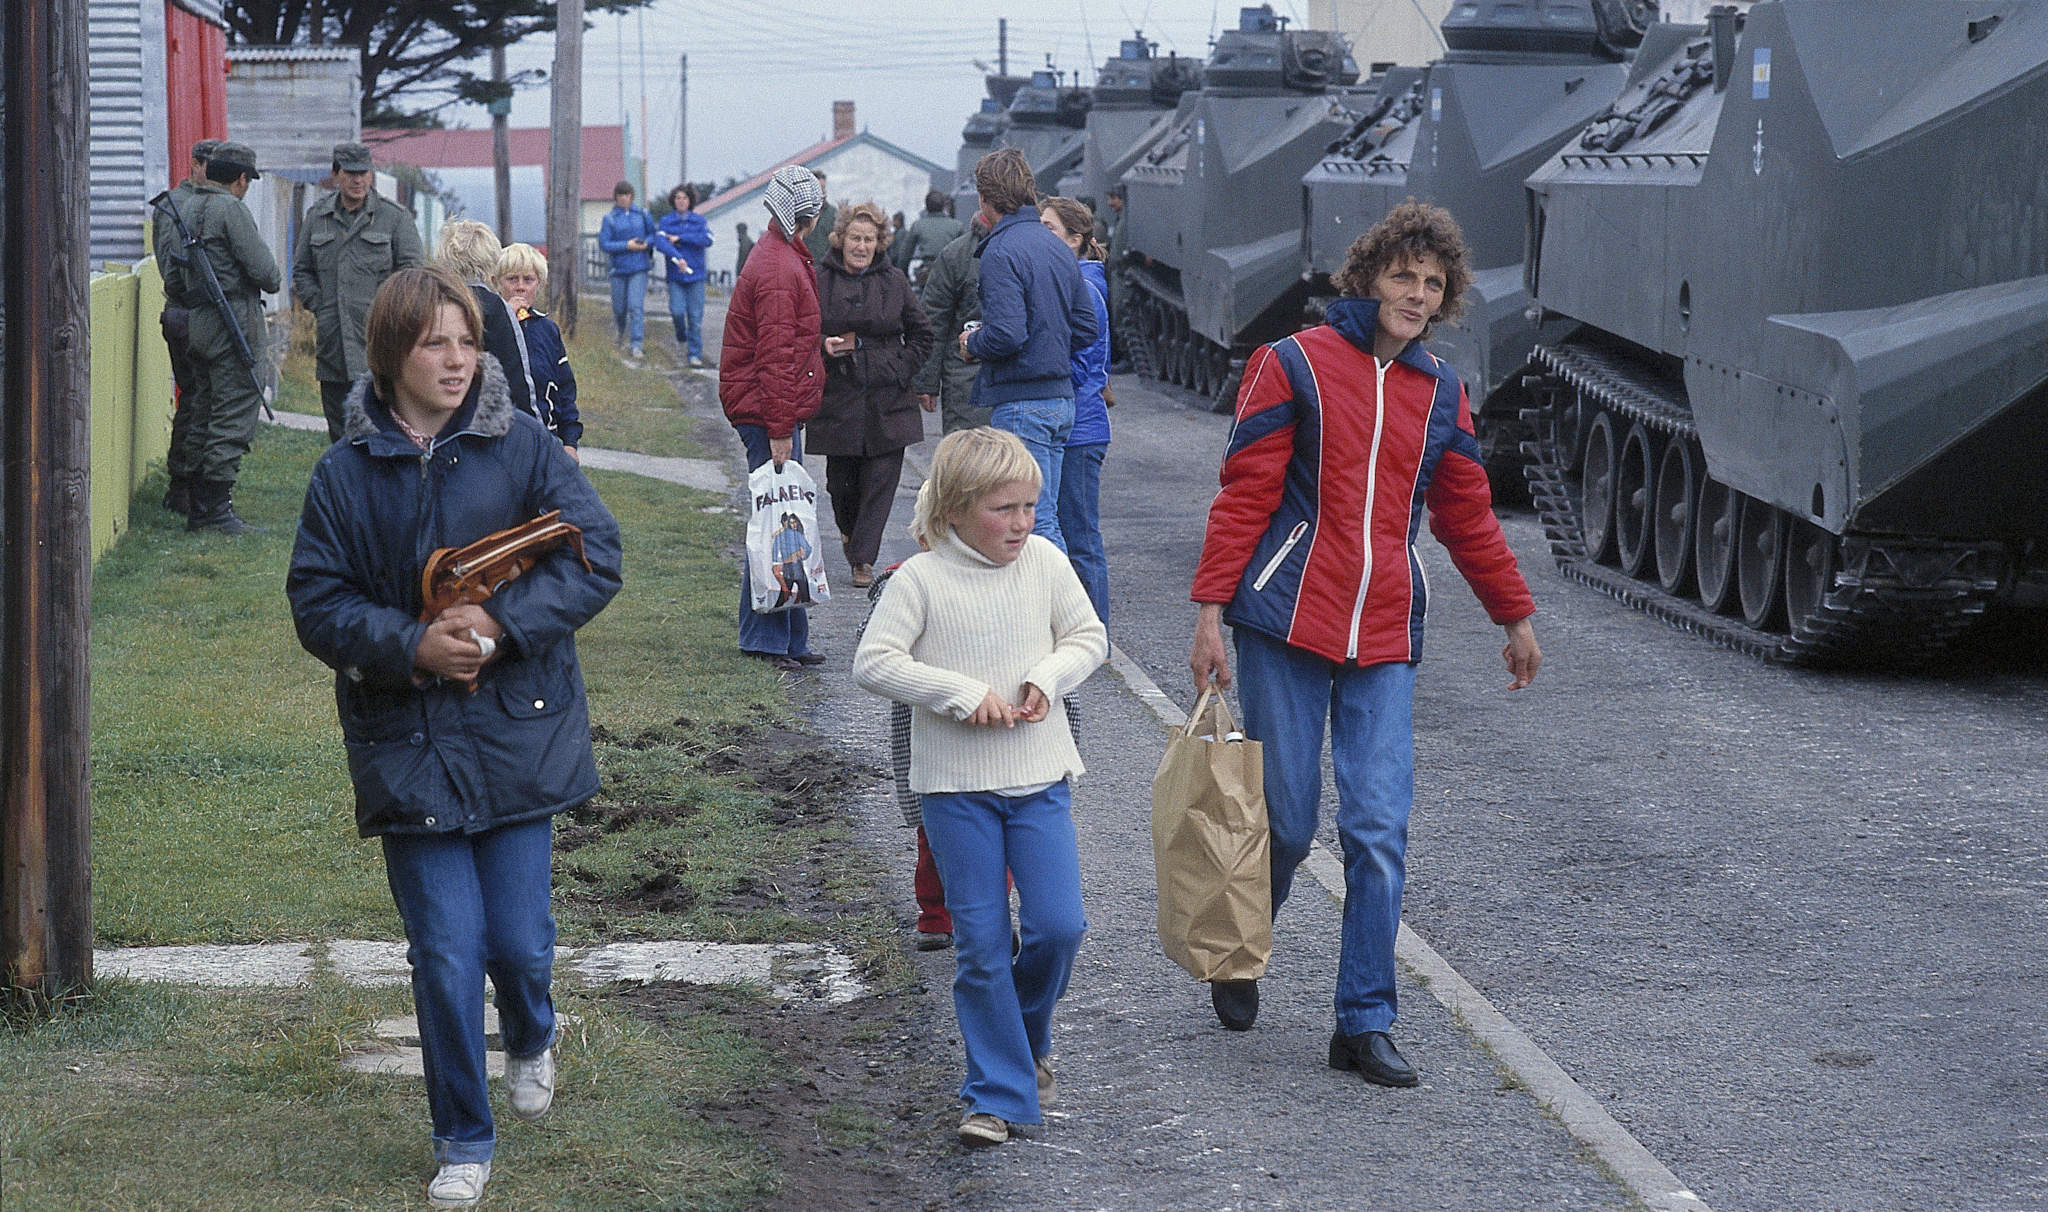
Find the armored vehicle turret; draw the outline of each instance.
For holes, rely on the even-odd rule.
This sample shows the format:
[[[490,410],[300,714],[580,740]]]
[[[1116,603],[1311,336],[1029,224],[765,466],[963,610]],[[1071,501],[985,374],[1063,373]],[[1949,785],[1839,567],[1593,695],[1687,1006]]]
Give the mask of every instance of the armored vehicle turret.
[[[1718,8],[1705,27],[1653,27],[1619,98],[1530,178],[1528,285],[1537,308],[1579,326],[1574,336],[1541,345],[1529,484],[1563,571],[1666,620],[1749,652],[1802,663],[1894,658],[1939,650],[1993,600],[2048,577],[2048,333],[2048,5],[2030,0],[1975,7],[1939,0],[1891,0],[1875,20],[1867,7],[1824,0],[1766,0],[1741,13]]]
[[[1061,73],[1048,66],[1034,71],[1025,86],[1017,92],[1007,111],[1007,122],[994,141],[994,148],[1013,147],[1023,152],[1042,191],[1051,192],[1062,177],[1080,167],[1092,99],[1091,89],[1066,81]]]
[[[1133,38],[1122,40],[1117,57],[1106,60],[1098,72],[1092,92],[1080,165],[1059,180],[1057,193],[1091,199],[1099,206],[1105,203],[1110,189],[1169,126],[1160,120],[1173,112],[1184,92],[1201,87],[1200,63],[1174,55],[1158,57],[1156,44],[1147,42],[1139,30]]]
[[[1303,256],[1312,294],[1332,294],[1328,279],[1342,265],[1351,242],[1408,196],[1443,206],[1459,221],[1471,251],[1474,276],[1463,319],[1437,327],[1430,348],[1451,362],[1468,389],[1483,443],[1496,472],[1519,473],[1520,414],[1528,400],[1520,385],[1537,340],[1561,338],[1570,328],[1562,320],[1541,334],[1528,318],[1522,268],[1526,205],[1523,181],[1616,96],[1628,75],[1624,56],[1633,52],[1644,31],[1616,6],[1599,0],[1554,0],[1538,9],[1517,0],[1465,0],[1440,24],[1447,52],[1425,69],[1391,69],[1372,107],[1365,111],[1304,177]]]
[[[1250,346],[1291,332],[1301,313],[1299,180],[1347,123],[1339,91],[1356,83],[1359,74],[1343,38],[1332,32],[1288,30],[1268,5],[1241,10],[1239,27],[1219,37],[1204,68],[1201,91],[1184,93],[1167,129],[1125,174],[1128,261],[1121,267],[1133,299],[1119,322],[1139,371],[1211,395],[1223,396]]]
[[[1009,124],[1008,106],[1028,81],[1025,77],[991,74],[984,77],[986,94],[975,113],[970,115],[962,131],[963,143],[956,156],[956,173],[953,197],[956,216],[966,221],[978,204],[973,182],[973,172],[980,159],[996,146],[996,141]]]

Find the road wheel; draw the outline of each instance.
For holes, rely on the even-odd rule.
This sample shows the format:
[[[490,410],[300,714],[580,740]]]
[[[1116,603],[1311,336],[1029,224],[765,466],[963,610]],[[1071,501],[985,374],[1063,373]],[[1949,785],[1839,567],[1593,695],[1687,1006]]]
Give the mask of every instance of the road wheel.
[[[1580,510],[1583,543],[1587,558],[1598,563],[1614,563],[1615,549],[1614,487],[1617,452],[1611,417],[1602,411],[1595,416],[1588,428],[1580,482],[1581,489]]]
[[[1695,559],[1701,603],[1710,611],[1725,614],[1733,609],[1736,593],[1736,554],[1742,495],[1708,476],[1703,478],[1695,515]]]
[[[1677,596],[1686,594],[1693,580],[1695,532],[1694,517],[1700,489],[1698,463],[1691,441],[1674,437],[1668,444],[1659,466],[1653,509],[1653,539],[1658,580],[1662,589]]]
[[[1826,596],[1834,587],[1835,575],[1839,568],[1839,539],[1810,521],[1799,519],[1792,522],[1788,530],[1783,572],[1785,600],[1789,629],[1796,633],[1804,622],[1816,615],[1824,604]]]
[[[1783,618],[1783,589],[1787,520],[1782,511],[1757,499],[1744,497],[1742,503],[1737,546],[1737,583],[1742,617],[1750,626],[1763,630],[1781,630]]]
[[[1622,571],[1633,577],[1640,576],[1649,565],[1653,544],[1653,502],[1655,486],[1656,465],[1651,434],[1641,423],[1630,424],[1622,444],[1615,470],[1614,528],[1617,553]]]

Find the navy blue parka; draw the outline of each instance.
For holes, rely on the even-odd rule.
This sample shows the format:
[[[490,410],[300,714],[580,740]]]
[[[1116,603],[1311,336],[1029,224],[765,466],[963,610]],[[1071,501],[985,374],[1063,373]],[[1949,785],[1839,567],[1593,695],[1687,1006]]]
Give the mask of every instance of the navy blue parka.
[[[358,380],[347,402],[345,436],[320,459],[309,483],[286,586],[301,644],[336,672],[335,689],[362,837],[394,833],[474,832],[551,815],[587,800],[599,787],[574,633],[605,606],[622,585],[620,537],[616,522],[559,441],[510,400],[503,375],[493,358],[482,357],[468,398],[425,453],[400,431],[368,374]],[[557,549],[482,605],[505,629],[498,658],[481,669],[475,690],[439,679],[414,680],[414,654],[422,637],[420,571],[433,550],[469,543],[554,509],[581,529],[590,572],[567,545]]]

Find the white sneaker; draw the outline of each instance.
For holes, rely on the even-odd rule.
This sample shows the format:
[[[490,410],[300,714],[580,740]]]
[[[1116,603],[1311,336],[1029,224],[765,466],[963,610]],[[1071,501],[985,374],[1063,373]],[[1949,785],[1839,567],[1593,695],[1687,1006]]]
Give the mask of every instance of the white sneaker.
[[[1036,1058],[1035,1063],[1038,1098],[1041,1109],[1052,1106],[1057,1098],[1057,1084],[1049,1056]]]
[[[526,1058],[507,1057],[505,1067],[510,1106],[515,1115],[526,1120],[536,1120],[545,1115],[551,1106],[555,1085],[555,1056],[553,1046],[534,1056]]]
[[[480,1200],[491,1173],[491,1162],[479,1163],[448,1163],[441,1165],[427,1192],[430,1206],[437,1208],[458,1208],[475,1206]]]

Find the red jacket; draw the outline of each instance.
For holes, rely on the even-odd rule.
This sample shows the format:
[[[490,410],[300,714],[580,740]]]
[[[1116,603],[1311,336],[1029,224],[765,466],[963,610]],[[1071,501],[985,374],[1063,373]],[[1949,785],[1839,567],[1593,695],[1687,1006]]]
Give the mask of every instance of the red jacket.
[[[770,438],[786,438],[818,412],[822,399],[824,375],[816,278],[810,253],[800,242],[792,242],[772,220],[747,260],[734,289],[723,329],[719,397],[730,423],[764,425]]]
[[[1197,603],[1229,603],[1224,615],[1233,627],[1250,627],[1333,661],[1358,665],[1419,660],[1428,587],[1413,548],[1425,506],[1434,532],[1495,622],[1506,624],[1531,615],[1535,606],[1491,509],[1490,495],[1464,392],[1453,371],[1414,341],[1397,359],[1381,366],[1370,353],[1377,301],[1345,298],[1330,305],[1330,323],[1258,349],[1246,365],[1230,439],[1191,596]]]

